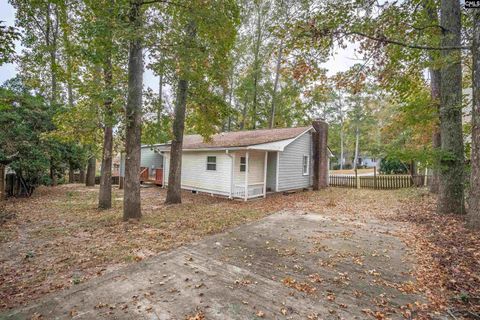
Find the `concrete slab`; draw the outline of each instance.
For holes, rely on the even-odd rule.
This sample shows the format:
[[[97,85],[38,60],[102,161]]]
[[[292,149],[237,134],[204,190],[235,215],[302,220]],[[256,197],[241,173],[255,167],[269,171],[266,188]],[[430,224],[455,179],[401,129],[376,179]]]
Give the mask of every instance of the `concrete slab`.
[[[283,212],[157,256],[129,266],[57,294],[51,295],[26,307],[4,314],[0,318],[13,319],[187,319],[361,319],[384,316],[391,319],[403,319],[402,313],[424,299],[414,292],[414,282],[410,275],[413,264],[404,245],[394,234],[401,231],[399,226],[377,221],[362,222],[358,220],[343,219],[315,214],[303,214]]]

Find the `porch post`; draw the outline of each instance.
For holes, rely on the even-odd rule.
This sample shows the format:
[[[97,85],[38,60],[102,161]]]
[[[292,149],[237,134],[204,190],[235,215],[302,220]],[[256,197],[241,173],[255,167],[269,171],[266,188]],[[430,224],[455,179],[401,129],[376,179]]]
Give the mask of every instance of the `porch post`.
[[[267,165],[268,151],[265,151],[264,164],[264,184],[263,188],[264,190],[263,189],[264,192],[263,196],[265,199],[266,195],[266,186],[267,170]]]
[[[233,199],[235,195],[235,153],[231,154],[229,154],[231,158],[231,167],[232,165],[231,172],[231,177],[230,194],[230,198]]]
[[[247,201],[248,197],[248,181],[249,163],[249,152],[247,149],[246,154],[246,158],[245,175],[245,188],[244,192],[245,192],[244,196],[244,200]]]
[[[166,159],[166,155],[164,151],[162,154],[162,188],[166,189],[165,173]]]
[[[276,177],[275,191],[278,192],[279,190],[279,173],[280,157],[280,153],[281,152],[277,151],[276,156],[276,174],[275,179]]]

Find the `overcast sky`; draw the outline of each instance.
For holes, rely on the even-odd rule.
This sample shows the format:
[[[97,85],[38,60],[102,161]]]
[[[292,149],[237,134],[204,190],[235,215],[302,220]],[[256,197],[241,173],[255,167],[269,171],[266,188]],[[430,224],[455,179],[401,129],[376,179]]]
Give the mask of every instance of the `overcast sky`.
[[[358,62],[358,60],[354,52],[354,46],[352,45],[344,49],[338,49],[330,59],[323,66],[328,70],[328,74],[332,75],[340,71],[344,71]],[[6,26],[14,26],[15,14],[15,10],[8,2],[8,0],[0,0],[0,20],[5,22]],[[3,64],[0,68],[0,84],[16,75],[16,66],[13,64]],[[158,88],[158,80],[149,69],[145,69],[144,82],[145,87],[150,87],[156,91]],[[17,52],[21,52],[21,46],[19,42],[16,45]]]

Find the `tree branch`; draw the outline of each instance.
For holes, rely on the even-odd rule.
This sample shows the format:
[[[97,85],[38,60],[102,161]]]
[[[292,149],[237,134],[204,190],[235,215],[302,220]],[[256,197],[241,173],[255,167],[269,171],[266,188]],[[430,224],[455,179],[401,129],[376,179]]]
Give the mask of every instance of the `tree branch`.
[[[167,0],[149,0],[147,1],[143,1],[139,4],[142,5],[146,5],[158,3],[162,3],[169,4],[177,6],[188,9],[189,7],[178,3]]]
[[[413,49],[430,50],[470,50],[472,46],[454,46],[446,47],[426,46],[422,45],[410,44],[395,40],[387,38],[383,36],[374,36],[366,34],[362,32],[356,31],[349,32],[345,32],[346,35],[356,35],[364,37],[381,43],[398,45],[401,46]]]

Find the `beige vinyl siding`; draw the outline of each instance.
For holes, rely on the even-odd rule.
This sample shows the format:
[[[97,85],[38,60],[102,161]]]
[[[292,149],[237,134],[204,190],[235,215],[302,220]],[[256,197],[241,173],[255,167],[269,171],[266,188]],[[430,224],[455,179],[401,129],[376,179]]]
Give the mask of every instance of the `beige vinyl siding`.
[[[276,190],[276,177],[277,171],[276,173],[277,159],[277,152],[268,152],[267,169],[267,182],[266,186],[268,191],[272,191],[272,192]]]
[[[312,184],[312,140],[311,133],[307,132],[295,140],[286,147],[285,147],[284,151],[279,153],[280,156],[279,161],[279,173],[278,182],[279,186],[278,191],[282,191],[306,188],[310,187]],[[304,155],[309,156],[309,175],[303,175],[303,159]]]
[[[157,169],[162,168],[163,164],[163,156],[159,153],[156,152],[149,147],[142,147],[141,150],[141,167],[147,167],[150,169],[155,168],[153,169]]]
[[[248,184],[262,183],[264,178],[264,163],[265,151],[249,151],[248,172],[249,172],[248,179]],[[246,156],[246,151],[236,151],[235,154],[234,177],[235,185],[245,185],[245,172],[240,172],[240,158]]]
[[[182,157],[182,189],[194,190],[230,196],[231,178],[231,159],[224,151],[200,152],[192,152],[184,151]],[[207,157],[216,156],[216,170],[207,170]],[[169,152],[165,152],[165,179],[167,185],[168,183],[169,158],[170,160]]]

